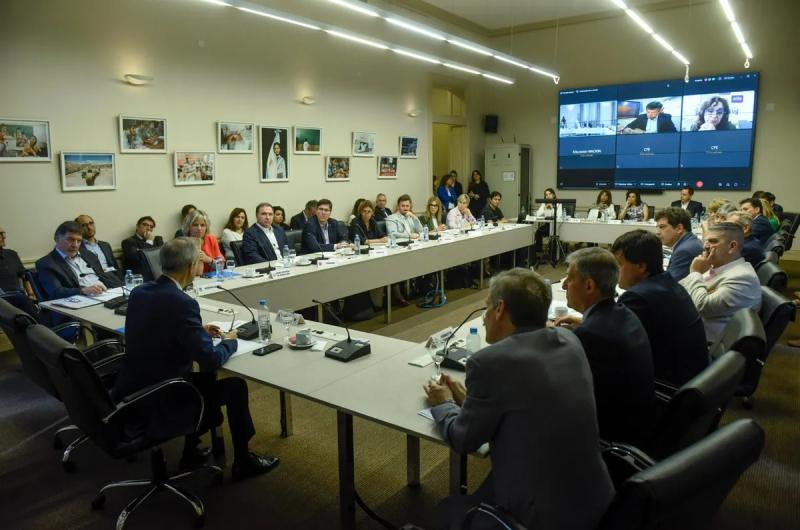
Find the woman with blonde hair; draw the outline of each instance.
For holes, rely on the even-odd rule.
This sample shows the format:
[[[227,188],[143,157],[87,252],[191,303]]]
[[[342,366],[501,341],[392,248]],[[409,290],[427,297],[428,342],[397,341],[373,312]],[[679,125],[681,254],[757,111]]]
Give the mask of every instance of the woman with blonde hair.
[[[443,209],[442,204],[438,197],[434,196],[431,196],[426,203],[427,204],[425,212],[419,218],[423,226],[427,226],[430,232],[446,230],[446,226],[443,222]]]
[[[476,221],[468,207],[470,202],[469,196],[465,194],[462,194],[458,197],[456,206],[447,215],[447,227],[453,229],[460,229],[468,225],[473,225]]]
[[[208,232],[210,221],[208,215],[203,211],[198,209],[185,217],[183,228],[183,233],[188,237],[196,238],[200,240],[200,256],[203,263],[203,272],[210,272],[213,268],[215,259],[223,255],[218,243],[216,237]]]

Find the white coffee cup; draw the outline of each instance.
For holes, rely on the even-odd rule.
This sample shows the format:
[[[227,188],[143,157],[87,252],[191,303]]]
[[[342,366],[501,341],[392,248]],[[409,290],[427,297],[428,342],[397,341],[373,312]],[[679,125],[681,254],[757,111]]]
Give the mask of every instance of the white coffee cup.
[[[251,267],[247,267],[244,272],[244,276],[247,277],[251,278],[256,276],[256,273],[255,268]]]
[[[310,330],[306,329],[302,329],[297,331],[296,336],[296,343],[298,346],[310,344],[312,340]]]
[[[555,308],[554,312],[555,316],[556,319],[560,318],[565,317],[568,315],[568,308],[564,306],[560,306]]]

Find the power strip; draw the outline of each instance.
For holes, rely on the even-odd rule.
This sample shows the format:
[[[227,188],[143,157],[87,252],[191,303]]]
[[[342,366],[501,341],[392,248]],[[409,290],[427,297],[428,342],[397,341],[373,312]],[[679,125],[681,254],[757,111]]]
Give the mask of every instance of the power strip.
[[[313,329],[309,328],[309,331],[315,336],[329,340],[334,341],[339,341],[344,340],[348,337],[346,335],[342,335],[327,331],[317,329]]]
[[[215,313],[230,315],[234,315],[237,313],[232,309],[228,308],[224,308],[203,302],[198,302],[199,307],[204,310]]]

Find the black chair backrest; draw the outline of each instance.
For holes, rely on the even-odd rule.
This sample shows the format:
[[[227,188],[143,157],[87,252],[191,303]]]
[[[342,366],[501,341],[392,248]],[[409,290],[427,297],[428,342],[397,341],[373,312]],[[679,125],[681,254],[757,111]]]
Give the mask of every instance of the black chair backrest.
[[[152,248],[145,248],[138,251],[141,259],[143,276],[144,281],[152,281],[157,279],[162,275],[162,271],[160,259],[160,253],[161,247],[154,247]]]
[[[737,311],[726,325],[721,336],[711,347],[709,352],[712,360],[731,350],[737,351],[743,354],[748,361],[748,365],[763,357],[766,346],[766,336],[764,328],[758,314],[752,310],[747,308]]]
[[[568,203],[570,204],[564,204],[562,205],[564,214],[566,216],[574,217],[575,216],[576,204]]]
[[[52,381],[46,368],[36,356],[32,350],[25,333],[27,329],[37,323],[35,319],[25,312],[11,304],[4,298],[0,298],[0,327],[10,340],[20,358],[24,373],[36,384],[56,399],[60,399],[58,391]]]
[[[784,239],[782,235],[778,232],[776,232],[769,236],[767,240],[764,242],[763,246],[766,247],[773,243],[777,241],[780,241]]]
[[[41,284],[38,277],[38,272],[34,269],[26,269],[25,273],[26,279],[30,284],[35,295],[38,301],[45,301],[49,300],[44,289]]]
[[[716,425],[728,402],[733,396],[745,373],[746,359],[740,352],[730,351],[717,358],[712,364],[681,387],[671,398],[662,417],[658,421],[649,443],[644,449],[649,455],[658,460],[665,458],[698,441],[708,434]]]
[[[712,527],[712,520],[720,506],[745,470],[758,459],[764,445],[765,436],[762,428],[751,419],[741,419],[722,428],[687,448],[634,475],[622,484],[599,526],[599,530],[684,529],[688,530]]]
[[[786,289],[788,282],[788,276],[779,266],[773,263],[768,262],[761,265],[757,271],[759,281],[762,286],[768,286],[780,292]]]
[[[233,254],[236,265],[239,266],[245,265],[243,250],[242,249],[243,241],[231,241],[229,244],[231,250]]]
[[[764,252],[769,251],[777,253],[780,256],[782,256],[786,249],[786,240],[781,237],[776,237],[775,239],[769,240],[763,245]],[[779,236],[779,234],[775,234],[775,236]]]
[[[781,256],[777,253],[773,251],[766,251],[764,255],[764,261],[767,261],[777,265],[779,261],[780,257]]]
[[[791,300],[780,293],[771,288],[766,286],[762,286],[762,305],[759,313],[766,335],[766,346],[762,360],[765,361],[773,347],[780,337],[790,321],[794,321],[796,312],[796,306]]]
[[[294,230],[288,230],[285,232],[288,244],[290,248],[294,249],[297,254],[300,254],[302,245],[302,229],[296,229]]]

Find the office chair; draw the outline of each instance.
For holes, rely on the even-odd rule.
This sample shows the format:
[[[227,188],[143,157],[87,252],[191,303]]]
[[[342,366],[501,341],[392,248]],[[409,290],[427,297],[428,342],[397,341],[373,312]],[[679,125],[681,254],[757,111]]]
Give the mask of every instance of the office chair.
[[[297,229],[295,230],[289,230],[285,231],[286,236],[288,244],[290,248],[295,250],[298,255],[301,253],[302,245],[302,230]]]
[[[161,247],[139,249],[138,251],[142,265],[143,277],[144,281],[152,281],[157,279],[162,275],[162,271],[160,259],[160,253]]]
[[[764,251],[771,251],[776,253],[780,256],[782,256],[786,249],[786,240],[779,234],[775,234],[769,238],[762,247]]]
[[[242,249],[243,241],[230,241],[229,245],[234,257],[234,260],[237,266],[245,265],[244,255]]]
[[[776,252],[771,251],[767,251],[764,255],[764,260],[772,263],[776,265],[778,264],[780,257]]]
[[[761,265],[756,272],[761,285],[770,287],[780,292],[786,289],[788,284],[788,275],[779,266],[773,263],[768,262]]]
[[[179,378],[165,380],[117,400],[104,385],[97,371],[82,352],[59,338],[42,325],[33,325],[26,330],[26,334],[39,360],[43,363],[63,400],[72,421],[98,446],[113,458],[126,458],[150,449],[151,478],[143,480],[130,480],[112,483],[103,487],[92,502],[92,509],[100,509],[105,503],[107,490],[119,487],[146,486],[145,490],[125,507],[117,519],[116,528],[122,530],[127,519],[149,496],[158,491],[169,491],[190,504],[194,511],[196,527],[204,524],[204,508],[202,500],[174,482],[195,473],[189,472],[170,477],[167,472],[165,459],[160,445],[169,440],[196,432],[200,425],[204,406],[203,397],[191,383]],[[222,470],[214,465],[202,467],[213,472],[217,481],[221,482]]]

